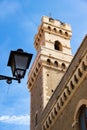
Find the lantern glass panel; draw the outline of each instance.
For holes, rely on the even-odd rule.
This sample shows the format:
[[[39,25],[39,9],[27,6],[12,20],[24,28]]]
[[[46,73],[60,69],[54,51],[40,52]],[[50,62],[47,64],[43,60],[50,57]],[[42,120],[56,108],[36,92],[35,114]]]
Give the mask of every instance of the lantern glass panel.
[[[28,57],[23,56],[19,55],[15,55],[15,59],[16,69],[20,69],[18,68],[23,69],[25,70],[27,67],[28,61]]]

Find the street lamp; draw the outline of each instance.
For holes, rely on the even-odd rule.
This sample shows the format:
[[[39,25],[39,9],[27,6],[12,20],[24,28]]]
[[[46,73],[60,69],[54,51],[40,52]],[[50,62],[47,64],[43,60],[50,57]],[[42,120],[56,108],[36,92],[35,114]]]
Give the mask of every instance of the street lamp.
[[[18,49],[17,51],[11,51],[10,54],[7,66],[10,66],[12,71],[13,77],[6,76],[0,75],[0,80],[6,80],[8,84],[12,83],[12,80],[17,80],[19,84],[22,78],[24,78],[27,68],[28,69],[30,62],[32,58],[32,54],[24,52],[22,49]]]

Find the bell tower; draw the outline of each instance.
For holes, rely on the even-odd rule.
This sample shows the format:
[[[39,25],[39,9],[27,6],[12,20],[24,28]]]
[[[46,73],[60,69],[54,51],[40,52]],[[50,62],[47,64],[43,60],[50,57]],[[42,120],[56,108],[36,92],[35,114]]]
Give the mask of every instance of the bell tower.
[[[60,21],[61,20],[56,20],[52,18],[46,17],[48,16],[44,16],[43,15],[41,24],[38,28],[38,31],[36,35],[35,36],[34,45],[36,49],[37,53],[36,57],[32,66],[29,73],[28,82],[28,87],[30,91],[31,95],[31,124],[31,130],[36,130],[37,128],[38,123],[40,119],[42,112],[46,106],[49,100],[59,83],[62,77],[67,69],[73,57],[71,53],[70,40],[70,39],[72,35],[72,31],[70,25],[67,24]]]

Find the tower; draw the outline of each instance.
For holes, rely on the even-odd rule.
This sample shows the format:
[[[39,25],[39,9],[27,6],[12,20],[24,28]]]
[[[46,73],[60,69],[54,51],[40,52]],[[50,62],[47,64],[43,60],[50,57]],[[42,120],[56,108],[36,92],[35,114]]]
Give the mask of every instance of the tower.
[[[73,56],[72,55],[71,53],[70,40],[72,33],[71,26],[58,20],[53,20],[55,19],[44,16],[42,19],[41,25],[39,26],[37,34],[35,36],[34,46],[35,46],[37,53],[36,57],[29,73],[28,82],[28,87],[30,91],[31,95],[31,130],[36,130],[39,121],[42,113],[47,104],[60,81],[71,61]]]

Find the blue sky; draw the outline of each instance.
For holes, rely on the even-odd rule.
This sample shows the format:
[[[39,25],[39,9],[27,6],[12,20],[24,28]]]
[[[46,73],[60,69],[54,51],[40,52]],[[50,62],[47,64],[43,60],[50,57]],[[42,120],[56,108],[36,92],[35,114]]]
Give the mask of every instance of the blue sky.
[[[34,41],[34,35],[36,34],[38,26],[39,25],[41,21],[41,17],[47,15],[45,16],[50,16],[54,18],[54,19],[58,19],[69,24],[71,24],[72,30],[72,35],[71,42],[72,52],[74,55],[77,49],[80,45],[84,37],[87,32],[87,1],[85,0],[60,0],[62,1],[54,0],[42,0],[44,1],[38,0],[0,0],[0,53],[0,60],[1,58],[0,67],[0,74],[7,75],[11,76],[11,72],[10,68],[6,66],[8,61],[9,54],[11,50],[17,50],[18,48],[22,48],[25,52],[33,53],[33,57],[32,61],[34,60],[35,56],[36,53],[33,45]],[[29,70],[28,70],[25,77],[19,85],[15,80],[11,85],[9,85],[4,81],[0,81],[0,130],[11,130],[9,129],[16,130],[22,130],[27,129],[25,130],[30,130],[29,125],[30,127],[29,119],[30,121],[30,94],[27,88],[27,82],[28,74]]]

